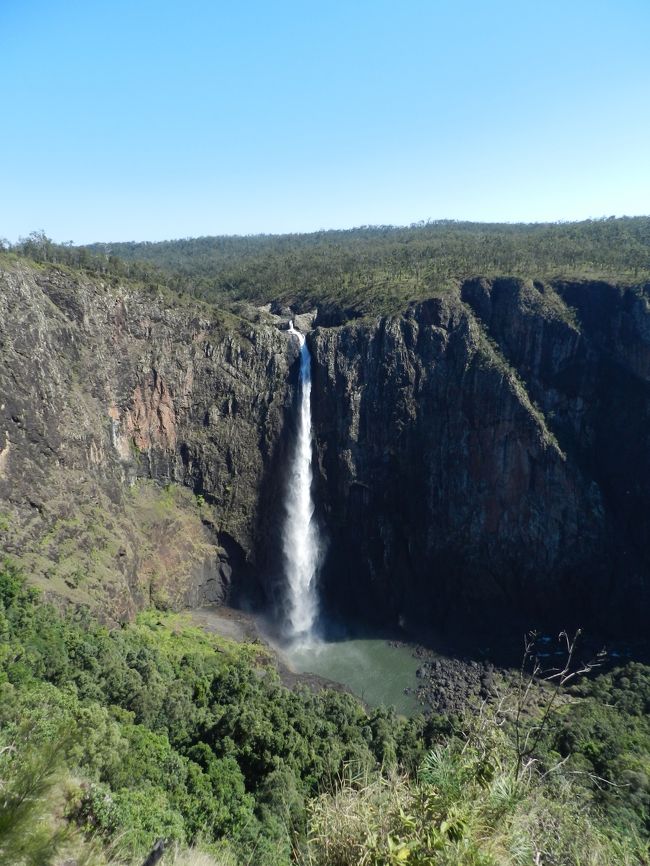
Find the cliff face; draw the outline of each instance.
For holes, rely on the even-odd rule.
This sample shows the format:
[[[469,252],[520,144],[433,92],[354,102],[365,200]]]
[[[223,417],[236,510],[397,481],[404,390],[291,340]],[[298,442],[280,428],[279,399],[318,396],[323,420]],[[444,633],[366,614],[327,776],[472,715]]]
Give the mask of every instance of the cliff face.
[[[650,314],[647,294],[600,284],[545,286],[513,280],[472,280],[446,298],[413,305],[403,317],[317,329],[311,338],[315,364],[313,394],[319,466],[318,499],[330,544],[322,579],[329,603],[365,619],[377,616],[389,622],[448,623],[469,617],[477,625],[509,621],[597,624],[615,627],[642,621],[648,610],[650,515],[650,382],[649,378]]]
[[[567,623],[609,625],[616,629],[642,624],[650,609],[650,309],[647,291],[594,283],[542,285],[519,281],[475,279],[441,297],[412,305],[402,316],[347,322],[322,313],[308,337],[313,357],[314,495],[328,544],[320,583],[326,604],[344,614],[385,623]],[[144,293],[62,271],[13,265],[0,274],[0,524],[2,545],[48,593],[102,609],[107,619],[124,619],[148,603],[174,607],[241,596],[278,601],[280,536],[297,373],[295,344],[279,329],[282,318],[248,308],[246,320],[191,301]]]
[[[175,606],[228,597],[234,572],[243,584],[272,557],[278,512],[266,507],[281,457],[285,419],[290,412],[290,342],[262,314],[256,325],[202,305],[142,293],[52,269],[37,270],[19,264],[0,274],[0,512],[3,550],[20,560],[28,573],[50,593],[102,608],[108,618],[122,619],[149,602]]]

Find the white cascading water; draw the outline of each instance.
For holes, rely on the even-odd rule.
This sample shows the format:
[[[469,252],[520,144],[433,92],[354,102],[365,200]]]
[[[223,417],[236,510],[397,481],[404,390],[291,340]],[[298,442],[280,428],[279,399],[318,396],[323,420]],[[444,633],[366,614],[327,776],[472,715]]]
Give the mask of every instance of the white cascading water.
[[[286,515],[283,534],[283,549],[288,591],[288,625],[289,637],[293,640],[312,638],[317,612],[316,578],[319,559],[318,535],[313,519],[314,506],[311,495],[312,470],[311,393],[311,356],[304,335],[295,329],[290,321],[288,331],[300,341],[300,387],[297,437],[286,495]]]

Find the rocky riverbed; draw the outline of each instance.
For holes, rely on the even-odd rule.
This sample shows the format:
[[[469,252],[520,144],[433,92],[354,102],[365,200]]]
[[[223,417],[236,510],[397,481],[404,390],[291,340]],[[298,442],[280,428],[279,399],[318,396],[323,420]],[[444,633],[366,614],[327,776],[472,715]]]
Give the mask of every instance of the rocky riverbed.
[[[418,702],[424,711],[439,714],[460,714],[469,708],[479,707],[482,702],[498,698],[500,692],[517,672],[504,668],[497,668],[491,661],[478,661],[444,656],[417,645],[412,654],[422,662],[416,673],[418,683],[415,690]]]

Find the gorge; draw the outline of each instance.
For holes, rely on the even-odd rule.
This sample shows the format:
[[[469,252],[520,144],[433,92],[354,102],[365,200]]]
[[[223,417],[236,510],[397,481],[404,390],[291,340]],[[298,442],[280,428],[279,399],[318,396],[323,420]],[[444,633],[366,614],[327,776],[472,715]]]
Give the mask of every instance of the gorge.
[[[370,850],[378,863],[395,862],[395,827],[403,850],[431,863],[520,863],[543,844],[553,862],[582,863],[586,837],[601,866],[646,863],[650,683],[647,636],[650,508],[650,283],[588,277],[467,276],[374,296],[345,282],[337,300],[313,279],[303,295],[274,283],[260,294],[236,285],[203,298],[182,281],[101,257],[70,264],[77,250],[46,248],[42,258],[0,253],[0,768],[5,816],[26,768],[42,767],[49,788],[31,800],[23,822],[0,821],[0,857],[30,835],[36,814],[60,862],[139,863],[163,837],[175,845],[165,856],[175,864],[357,864]],[[318,809],[357,826],[362,844],[333,861]],[[550,680],[572,643],[551,629],[583,629],[573,668],[587,675],[555,690]],[[62,784],[52,772],[52,748],[64,754]],[[517,793],[505,812],[494,806],[515,782]],[[521,636],[533,630],[533,649],[521,663]],[[383,807],[363,814],[365,790]],[[453,835],[442,829],[459,815],[468,816]],[[502,859],[504,825],[515,859]],[[450,782],[444,799],[436,766]]]
[[[375,627],[495,628],[576,623],[612,633],[640,632],[647,615],[650,522],[650,316],[647,287],[594,281],[535,281],[516,278],[471,278],[387,316],[350,316],[325,305],[307,331],[303,359],[311,352],[311,404],[314,450],[312,496],[328,542],[320,573],[320,597],[324,612]],[[108,621],[123,621],[148,604],[172,608],[223,601],[279,610],[285,608],[282,493],[295,436],[300,372],[299,344],[287,324],[300,311],[242,304],[237,311],[52,266],[32,266],[20,260],[3,266],[0,485],[4,550],[18,559],[49,596],[99,610]],[[305,611],[292,606],[292,629],[307,630],[313,618],[313,598]]]

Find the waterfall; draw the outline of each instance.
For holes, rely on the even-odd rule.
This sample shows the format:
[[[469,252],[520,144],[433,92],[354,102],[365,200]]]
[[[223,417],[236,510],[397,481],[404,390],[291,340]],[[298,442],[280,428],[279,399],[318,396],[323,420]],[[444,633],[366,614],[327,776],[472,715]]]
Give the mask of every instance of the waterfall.
[[[314,506],[311,495],[312,469],[311,394],[311,356],[304,335],[295,329],[290,321],[288,331],[298,339],[300,346],[300,378],[298,424],[295,450],[291,464],[285,503],[285,520],[283,534],[283,549],[288,595],[288,634],[293,640],[311,637],[317,613],[316,577],[319,558],[318,534],[313,519]]]

